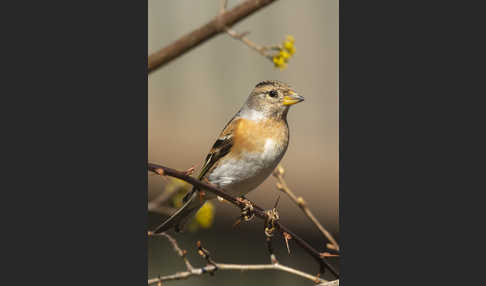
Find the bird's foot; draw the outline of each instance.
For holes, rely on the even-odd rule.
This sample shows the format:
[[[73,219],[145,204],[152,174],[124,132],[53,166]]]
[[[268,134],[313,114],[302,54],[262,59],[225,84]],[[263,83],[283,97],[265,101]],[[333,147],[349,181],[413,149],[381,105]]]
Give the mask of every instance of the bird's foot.
[[[276,228],[276,223],[279,219],[279,215],[276,209],[277,208],[274,208],[271,210],[266,211],[267,217],[266,221],[265,222],[265,233],[267,236],[268,237],[272,237]]]
[[[244,204],[244,205],[241,209],[241,216],[245,221],[249,221],[254,218],[255,215],[253,211],[254,209],[254,208],[252,204],[249,200],[242,196],[237,198],[237,199],[239,202]]]

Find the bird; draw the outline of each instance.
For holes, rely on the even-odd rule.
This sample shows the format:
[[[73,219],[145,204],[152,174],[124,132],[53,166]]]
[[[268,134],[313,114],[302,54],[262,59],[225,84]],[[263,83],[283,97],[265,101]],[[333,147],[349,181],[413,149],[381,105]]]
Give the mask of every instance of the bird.
[[[283,157],[289,144],[289,130],[287,120],[287,114],[291,106],[303,101],[304,97],[295,92],[288,84],[275,80],[266,80],[257,84],[251,92],[246,101],[240,109],[225,126],[206,157],[198,178],[210,183],[236,197],[244,198],[245,195],[256,188],[271,174]],[[208,193],[198,196],[199,190],[195,186],[183,199],[184,204],[172,215],[153,231],[157,233],[174,228],[176,232],[180,232],[184,226],[196,213],[206,201],[218,197],[214,194]]]

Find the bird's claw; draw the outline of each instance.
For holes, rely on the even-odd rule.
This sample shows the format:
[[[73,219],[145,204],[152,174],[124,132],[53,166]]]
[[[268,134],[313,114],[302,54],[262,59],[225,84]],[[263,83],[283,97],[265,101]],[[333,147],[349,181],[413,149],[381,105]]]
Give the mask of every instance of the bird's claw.
[[[251,202],[247,199],[243,197],[238,197],[237,200],[245,205],[246,206],[242,207],[241,216],[245,221],[249,221],[254,218],[255,214],[254,213],[254,208]]]
[[[272,237],[276,228],[276,226],[275,222],[279,220],[279,215],[276,209],[277,208],[273,208],[275,209],[269,210],[266,212],[267,216],[267,219],[265,223],[265,230],[264,230],[267,237]]]

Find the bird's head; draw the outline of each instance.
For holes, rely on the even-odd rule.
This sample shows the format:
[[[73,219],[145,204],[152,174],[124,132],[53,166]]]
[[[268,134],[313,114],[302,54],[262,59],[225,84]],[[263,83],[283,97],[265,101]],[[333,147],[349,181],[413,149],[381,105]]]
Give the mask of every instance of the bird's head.
[[[288,85],[282,82],[274,80],[266,80],[268,81],[263,81],[257,84],[248,98],[241,112],[246,112],[253,115],[255,117],[261,117],[270,118],[285,119],[288,110],[291,106],[304,100],[304,97],[299,95]]]

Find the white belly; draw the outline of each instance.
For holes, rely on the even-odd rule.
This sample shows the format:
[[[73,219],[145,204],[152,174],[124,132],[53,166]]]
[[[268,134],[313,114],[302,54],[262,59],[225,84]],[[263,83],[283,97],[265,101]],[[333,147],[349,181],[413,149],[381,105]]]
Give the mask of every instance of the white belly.
[[[246,194],[260,185],[272,172],[280,161],[284,154],[287,146],[282,146],[278,147],[272,139],[266,139],[264,152],[260,153],[247,153],[243,152],[239,158],[222,158],[221,164],[212,171],[208,177],[208,181],[226,190],[235,196],[240,196]]]

